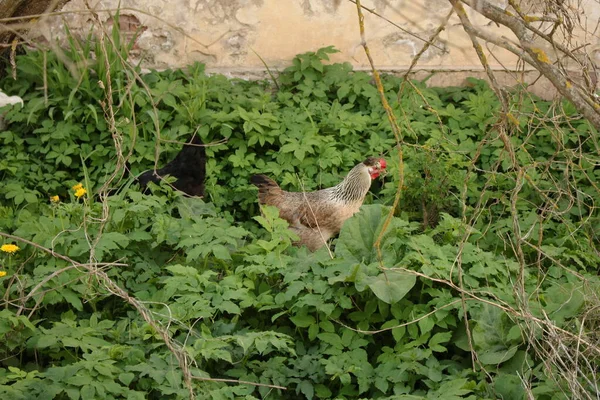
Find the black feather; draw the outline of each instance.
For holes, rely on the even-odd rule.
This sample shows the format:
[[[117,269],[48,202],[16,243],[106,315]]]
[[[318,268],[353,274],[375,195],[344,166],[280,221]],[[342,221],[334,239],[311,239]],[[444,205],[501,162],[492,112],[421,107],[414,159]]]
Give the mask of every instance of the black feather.
[[[137,179],[143,192],[148,193],[147,183],[150,182],[158,183],[162,177],[169,175],[176,178],[173,187],[191,196],[195,196],[204,197],[205,183],[206,153],[199,136],[194,136],[190,144],[184,146],[174,159],[162,168],[155,170],[147,171],[139,175]]]
[[[260,187],[265,186],[278,186],[273,180],[262,174],[259,174],[251,176],[250,181],[252,184],[260,188]]]

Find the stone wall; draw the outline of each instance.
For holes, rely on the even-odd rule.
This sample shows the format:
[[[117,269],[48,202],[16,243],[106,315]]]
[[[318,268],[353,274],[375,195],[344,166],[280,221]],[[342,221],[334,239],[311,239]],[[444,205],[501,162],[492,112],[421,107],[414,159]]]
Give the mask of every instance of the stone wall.
[[[296,54],[332,45],[341,51],[332,56],[332,61],[348,61],[357,69],[370,69],[361,42],[356,5],[350,0],[169,0],[102,0],[91,4],[103,22],[110,24],[112,15],[120,3],[122,30],[127,34],[139,33],[134,50],[134,57],[141,59],[143,67],[160,69],[185,66],[195,61],[205,62],[208,70],[243,77],[265,77],[265,64],[275,71],[285,68]],[[446,20],[451,8],[449,0],[364,0],[366,39],[377,67],[382,70],[401,73],[407,69],[413,58],[439,26]],[[422,56],[415,70],[418,76],[433,75],[432,84],[460,84],[465,76],[482,76],[482,69],[469,38],[465,33],[457,17],[453,15],[436,41]],[[51,40],[62,37],[66,23],[73,32],[84,34],[94,25],[94,19],[86,9],[85,0],[72,0],[63,7],[60,16],[42,20],[34,34],[42,34]],[[483,48],[492,67],[498,70],[518,70],[517,57],[491,44]],[[582,17],[589,26],[596,26],[600,12],[600,5],[595,0],[580,0]],[[496,35],[512,36],[508,30],[503,30],[470,9],[469,15],[474,25],[488,29]],[[505,72],[501,77],[508,85],[514,83],[516,78],[535,81],[538,74],[528,73],[521,76]],[[589,44],[588,50],[598,52],[600,41],[598,36],[580,37]],[[506,0],[492,0],[497,6],[506,7]],[[536,0],[521,0],[531,6],[536,7]],[[549,94],[542,81],[540,93]]]

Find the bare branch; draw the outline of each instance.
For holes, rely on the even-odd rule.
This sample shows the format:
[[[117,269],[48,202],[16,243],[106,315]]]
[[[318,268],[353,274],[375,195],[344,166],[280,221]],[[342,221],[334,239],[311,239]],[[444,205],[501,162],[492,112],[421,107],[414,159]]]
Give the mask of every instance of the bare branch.
[[[529,23],[527,16],[517,16],[492,4],[485,0],[461,0],[462,3],[466,4],[474,10],[487,18],[510,29],[519,41],[520,47],[524,51],[523,60],[530,64],[552,83],[559,93],[572,102],[579,112],[594,125],[595,129],[600,129],[600,106],[596,101],[593,93],[589,93],[574,82],[572,78],[566,76],[566,67],[553,63],[546,51],[543,49],[543,45],[547,45],[554,49],[559,55],[561,54],[575,61],[581,65],[587,63],[575,55],[574,51],[553,39],[553,34],[546,34]],[[512,46],[506,46],[507,42],[494,42],[497,44],[516,54],[516,48]],[[474,34],[473,29],[463,22],[466,31]],[[456,4],[456,0],[450,0],[451,3]],[[585,70],[584,76],[589,73]],[[484,35],[475,35],[480,37]],[[590,81],[589,77],[586,81]]]

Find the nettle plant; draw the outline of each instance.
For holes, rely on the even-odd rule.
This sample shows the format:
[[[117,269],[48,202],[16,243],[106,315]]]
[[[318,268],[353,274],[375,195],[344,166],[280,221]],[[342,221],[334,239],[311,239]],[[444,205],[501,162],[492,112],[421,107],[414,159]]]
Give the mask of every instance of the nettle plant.
[[[370,74],[353,71],[348,64],[328,64],[331,47],[297,56],[289,67],[269,81],[250,82],[205,74],[203,65],[146,74],[126,63],[128,43],[121,43],[116,23],[111,40],[72,39],[60,58],[52,52],[31,51],[17,58],[16,81],[7,75],[0,83],[6,93],[23,97],[25,106],[2,109],[9,128],[0,134],[0,241],[20,247],[18,251],[0,253],[4,307],[0,314],[1,349],[0,392],[5,398],[215,398],[361,398],[418,399],[564,398],[564,393],[593,393],[597,343],[598,242],[597,133],[566,104],[550,104],[519,91],[511,92],[510,140],[514,154],[509,154],[497,131],[499,104],[485,82],[472,80],[462,88],[430,88],[418,81],[399,92],[403,79],[385,75],[384,91],[402,127],[401,144],[394,137]],[[390,173],[374,185],[361,212],[349,220],[331,248],[312,253],[290,246],[293,238],[273,207],[259,208],[248,177],[259,172],[272,176],[287,190],[312,190],[336,184],[352,166],[369,155],[385,155]],[[151,185],[153,194],[141,195],[131,176],[171,159],[195,131],[207,144],[206,199],[188,198],[164,185]],[[563,349],[578,347],[581,360],[569,359]],[[107,197],[98,196],[106,182],[118,191]],[[399,188],[401,199],[398,209],[389,209]],[[120,157],[128,159],[127,173]]]

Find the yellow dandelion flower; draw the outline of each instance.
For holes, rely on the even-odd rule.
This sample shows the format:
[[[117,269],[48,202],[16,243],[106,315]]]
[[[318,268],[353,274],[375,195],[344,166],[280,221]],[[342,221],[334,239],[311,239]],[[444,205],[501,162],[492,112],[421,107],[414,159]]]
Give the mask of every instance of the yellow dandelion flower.
[[[57,195],[53,196],[50,196],[50,202],[54,203],[58,203],[60,200],[59,196]]]
[[[7,253],[12,254],[13,254],[19,250],[19,247],[13,244],[5,244],[1,246],[0,245],[0,250]]]
[[[5,271],[0,271],[0,277],[3,277],[7,275],[7,272]]]
[[[78,190],[83,188],[83,185],[80,183],[79,183],[75,185],[71,188],[75,191],[79,191]]]
[[[85,188],[81,187],[82,188],[78,188],[75,192],[75,195],[77,198],[78,199],[85,195],[87,192]]]

